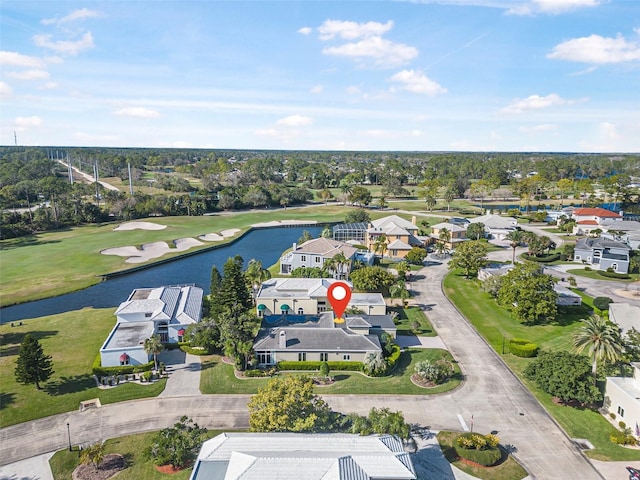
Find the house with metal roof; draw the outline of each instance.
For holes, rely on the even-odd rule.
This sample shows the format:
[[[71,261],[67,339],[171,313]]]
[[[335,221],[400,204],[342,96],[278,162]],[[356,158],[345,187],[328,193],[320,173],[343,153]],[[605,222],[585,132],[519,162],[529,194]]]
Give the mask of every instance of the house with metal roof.
[[[404,451],[402,441],[391,435],[373,436],[364,436],[349,434],[256,433],[223,433],[203,443],[189,480],[263,480],[267,479],[290,480],[370,480],[378,479],[395,480],[415,480],[417,476],[410,455]]]
[[[155,288],[140,288],[133,291],[125,302],[121,303],[116,312],[116,323],[100,350],[102,366],[134,365],[148,363],[150,356],[144,351],[143,344],[145,339],[157,334],[161,341],[167,343],[176,343],[181,341],[187,327],[201,320],[202,314],[203,288],[193,286],[163,286]]]
[[[338,280],[325,278],[273,278],[262,283],[256,295],[256,314],[260,317],[271,315],[313,315],[327,311],[331,308],[327,298],[327,291],[331,284]],[[347,309],[356,309],[368,314],[379,315],[386,315],[386,304],[381,293],[352,293]]]
[[[368,250],[375,253],[378,246],[383,244],[380,240],[384,240],[384,250],[379,254],[397,259],[401,259],[405,257],[413,247],[417,246],[421,247],[425,244],[424,239],[418,237],[419,228],[415,224],[415,216],[411,222],[396,215],[392,215],[371,221],[366,236],[366,245]]]
[[[610,268],[615,272],[625,274],[629,272],[630,254],[631,248],[624,243],[609,239],[600,237],[594,238],[588,237],[580,239],[576,242],[574,254],[574,261],[589,265],[599,270],[606,270]]]

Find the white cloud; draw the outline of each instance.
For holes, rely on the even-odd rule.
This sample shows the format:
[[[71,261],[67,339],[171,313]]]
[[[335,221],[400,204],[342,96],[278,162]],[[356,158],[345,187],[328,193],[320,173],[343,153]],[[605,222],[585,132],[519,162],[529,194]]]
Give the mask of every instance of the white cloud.
[[[570,101],[562,98],[556,94],[550,94],[544,97],[537,95],[532,95],[524,99],[519,99],[501,110],[504,113],[521,113],[530,110],[536,110],[569,103],[573,103]]]
[[[361,92],[360,88],[358,86],[352,85],[354,86],[348,86],[346,90],[348,94],[353,95],[359,95]]]
[[[74,56],[84,50],[95,47],[91,32],[86,32],[81,39],[76,41],[65,40],[51,41],[52,35],[48,34],[36,35],[33,38],[35,45],[55,51],[57,53],[65,55]]]
[[[43,19],[41,23],[45,25],[54,24],[61,24],[73,22],[79,20],[83,20],[87,18],[95,18],[100,16],[99,12],[90,10],[86,8],[81,8],[83,9],[76,10],[65,16],[60,18]]]
[[[43,122],[41,117],[35,116],[29,117],[17,117],[15,120],[15,124],[20,127],[36,127],[41,126]]]
[[[313,123],[313,119],[308,116],[297,115],[293,115],[277,120],[276,124],[280,126],[295,127],[303,126],[307,126]]]
[[[0,81],[0,95],[7,96],[5,95],[10,95],[14,92],[13,91],[10,85],[4,82]]]
[[[160,116],[160,113],[154,110],[149,109],[142,107],[127,107],[114,111],[113,114],[119,116],[123,116],[137,118],[156,118]]]
[[[615,38],[601,36],[593,34],[587,37],[575,38],[556,45],[551,52],[547,56],[547,58],[594,64],[602,64],[617,63],[640,60],[640,42],[628,42],[623,36],[619,35]]]
[[[557,125],[553,124],[538,124],[540,125],[528,126],[523,126],[518,128],[519,131],[530,135],[533,135],[546,132],[553,132],[557,130]]]
[[[447,89],[442,87],[436,82],[428,78],[424,73],[411,70],[403,70],[391,76],[390,80],[402,84],[399,88],[413,93],[429,95],[431,96],[447,92]]]
[[[323,92],[324,90],[324,89],[323,85],[315,85],[310,89],[310,93],[315,94],[319,94]]]
[[[0,65],[6,65],[30,68],[42,68],[45,66],[45,62],[39,58],[20,54],[16,52],[0,51]]]
[[[387,32],[393,28],[393,21],[390,20],[383,24],[378,22],[373,22],[359,23],[351,21],[331,20],[326,20],[318,29],[321,40],[329,40],[338,37],[347,40],[352,40],[374,36],[380,36]]]
[[[354,59],[361,62],[367,60],[372,60],[376,66],[384,68],[392,68],[406,64],[419,55],[418,50],[414,47],[399,43],[393,42],[378,36],[371,36],[363,39],[357,42],[347,43],[339,46],[325,47],[321,52],[326,55],[342,56]]]
[[[603,122],[599,124],[599,129],[603,137],[609,140],[613,140],[621,138],[617,130],[617,125],[609,122]]]
[[[298,28],[297,32],[304,35],[308,35],[312,32],[312,28],[310,27],[303,27],[299,29]]]
[[[27,71],[15,72],[11,72],[7,73],[7,77],[8,76],[15,79],[24,80],[41,80],[50,78],[49,72],[45,70],[25,70]]]
[[[508,13],[517,14],[533,14],[538,13],[555,14],[559,14],[585,7],[596,7],[604,2],[601,0],[532,0],[529,2],[509,8]]]

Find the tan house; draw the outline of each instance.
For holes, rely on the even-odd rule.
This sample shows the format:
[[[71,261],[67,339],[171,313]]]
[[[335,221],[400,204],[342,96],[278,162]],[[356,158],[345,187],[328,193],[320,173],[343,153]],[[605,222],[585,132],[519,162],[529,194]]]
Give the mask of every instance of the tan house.
[[[623,221],[623,216],[619,214],[603,208],[598,207],[594,208],[584,208],[577,208],[573,210],[572,217],[576,222],[576,224],[573,229],[573,235],[588,235],[593,230],[602,228],[600,227],[605,220],[612,221],[610,220]]]
[[[332,309],[327,299],[327,291],[330,285],[338,280],[323,278],[274,278],[262,283],[256,297],[256,310],[259,317],[271,315],[315,315]],[[386,305],[381,293],[352,293],[347,309],[356,309],[370,315],[386,315]]]
[[[441,242],[440,235],[445,228],[450,233],[450,240],[444,243],[448,249],[454,249],[457,244],[468,240],[465,227],[455,224],[447,222],[444,222],[431,226],[431,232],[429,235],[429,243],[433,244]]]
[[[424,246],[424,240],[418,237],[418,228],[415,224],[415,216],[411,222],[396,215],[392,215],[384,218],[371,221],[366,233],[366,245],[368,250],[395,259],[403,259],[414,246]],[[378,247],[381,243],[381,239],[386,247],[381,252]]]

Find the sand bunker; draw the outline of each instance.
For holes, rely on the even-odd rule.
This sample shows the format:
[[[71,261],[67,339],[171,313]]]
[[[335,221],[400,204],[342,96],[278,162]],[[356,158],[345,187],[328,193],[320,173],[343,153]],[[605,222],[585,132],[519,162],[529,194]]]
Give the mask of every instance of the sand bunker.
[[[240,231],[240,229],[228,229],[221,232],[220,233],[221,235],[226,238],[234,236],[236,233]]]
[[[180,252],[188,250],[195,246],[203,245],[203,243],[193,238],[181,238],[174,241],[175,248],[170,248],[168,244],[162,241],[143,244],[141,248],[130,246],[106,249],[100,252],[105,255],[113,255],[127,257],[124,263],[142,263],[162,256],[171,252]]]
[[[221,241],[226,238],[233,237],[236,233],[240,231],[240,229],[229,229],[221,231],[220,233],[211,233],[199,236],[198,239],[210,242],[213,241]]]
[[[161,230],[166,228],[168,226],[149,222],[128,222],[120,225],[113,230],[118,231],[123,231],[140,229],[143,230]]]

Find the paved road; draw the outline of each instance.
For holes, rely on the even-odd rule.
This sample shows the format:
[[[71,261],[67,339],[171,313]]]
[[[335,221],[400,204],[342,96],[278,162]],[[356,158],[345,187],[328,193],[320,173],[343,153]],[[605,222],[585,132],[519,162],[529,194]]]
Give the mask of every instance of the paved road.
[[[442,291],[441,282],[446,272],[446,265],[433,265],[419,271],[426,279],[412,282],[418,302],[425,308],[441,339],[459,363],[467,379],[457,390],[446,394],[422,397],[387,395],[363,395],[323,396],[332,407],[343,412],[368,413],[371,407],[385,406],[402,411],[408,421],[427,425],[434,429],[460,429],[473,423],[474,430],[484,432],[497,431],[503,443],[510,445],[516,457],[525,464],[533,477],[538,479],[587,480],[605,479],[581,453],[528,391],[447,299]],[[246,428],[248,424],[247,402],[249,395],[190,395],[153,398],[109,405],[83,412],[71,412],[0,429],[0,465],[67,447],[67,421],[71,426],[71,436],[73,444],[83,444],[134,433],[155,430],[169,426],[186,414],[207,428],[229,429]],[[510,249],[491,254],[495,257],[510,256]],[[618,480],[617,476],[607,476],[607,480]]]

